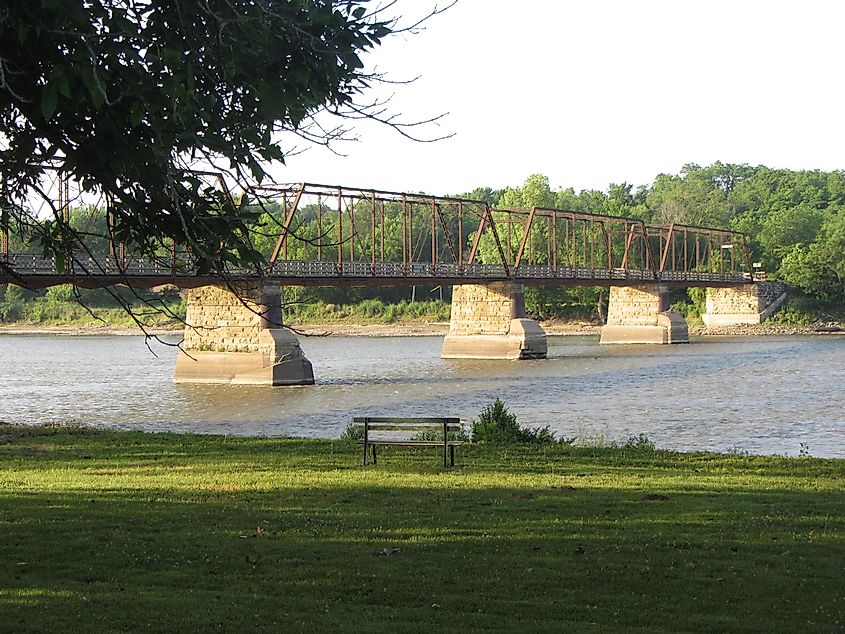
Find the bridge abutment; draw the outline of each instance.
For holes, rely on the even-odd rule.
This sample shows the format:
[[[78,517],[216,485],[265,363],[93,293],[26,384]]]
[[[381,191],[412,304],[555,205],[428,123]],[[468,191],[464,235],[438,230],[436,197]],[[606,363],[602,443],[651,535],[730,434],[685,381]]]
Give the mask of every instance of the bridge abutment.
[[[701,317],[709,331],[736,325],[751,324],[760,324],[780,308],[786,299],[786,286],[779,282],[762,281],[752,284],[723,288],[707,288],[706,311]]]
[[[484,285],[467,284],[454,286],[452,295],[450,329],[444,340],[441,358],[500,359],[522,359],[545,358],[547,354],[546,334],[537,322],[525,317],[524,291],[522,285],[508,282],[498,282]]]
[[[607,322],[601,331],[600,344],[662,344],[689,343],[687,324],[683,317],[668,307],[668,288],[660,285],[643,285],[627,287],[612,286],[610,291]]]
[[[207,286],[183,291],[187,306],[185,335],[182,347],[177,359],[174,381],[178,383],[215,383],[249,385],[309,385],[314,383],[312,365],[305,357],[293,332],[282,327],[281,296],[281,285],[252,282],[232,285],[232,289],[218,286]]]

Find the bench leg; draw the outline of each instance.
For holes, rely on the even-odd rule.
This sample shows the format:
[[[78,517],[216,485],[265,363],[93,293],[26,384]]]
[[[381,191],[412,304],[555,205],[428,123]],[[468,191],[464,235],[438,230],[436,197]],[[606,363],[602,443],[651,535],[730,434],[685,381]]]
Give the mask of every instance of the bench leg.
[[[363,466],[367,466],[367,455],[368,445],[365,443],[363,446]]]
[[[455,449],[453,444],[451,447],[450,445],[450,466],[454,467],[454,457]]]
[[[375,466],[377,463],[377,445],[373,444],[372,446],[371,444],[372,449],[373,463]]]

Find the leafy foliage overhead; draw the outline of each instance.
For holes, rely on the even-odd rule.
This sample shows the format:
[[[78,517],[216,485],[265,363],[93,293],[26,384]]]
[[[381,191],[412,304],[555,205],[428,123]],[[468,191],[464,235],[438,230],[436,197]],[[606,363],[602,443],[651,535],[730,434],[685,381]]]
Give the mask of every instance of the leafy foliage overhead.
[[[66,171],[87,190],[105,192],[112,200],[115,237],[150,254],[170,240],[191,247],[201,269],[210,270],[257,257],[245,235],[251,216],[190,171],[197,164],[231,170],[232,177],[262,180],[268,162],[284,160],[285,151],[276,143],[280,130],[326,142],[334,134],[315,125],[312,117],[321,110],[359,112],[354,100],[372,78],[364,72],[360,55],[381,43],[394,27],[362,0],[36,0],[5,3],[0,12],[0,162],[5,180],[6,211],[1,224],[33,224],[26,202],[45,187],[44,178],[56,168]],[[45,253],[56,253],[77,246],[74,235],[56,214],[55,227],[39,222]]]

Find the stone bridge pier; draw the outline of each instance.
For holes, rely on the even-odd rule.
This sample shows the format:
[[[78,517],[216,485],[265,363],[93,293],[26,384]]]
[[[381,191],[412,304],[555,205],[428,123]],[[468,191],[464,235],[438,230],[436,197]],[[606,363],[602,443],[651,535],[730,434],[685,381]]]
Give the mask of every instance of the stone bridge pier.
[[[251,282],[224,287],[220,286],[207,286],[183,291],[187,306],[185,334],[182,349],[177,358],[174,381],[178,383],[214,383],[248,385],[309,385],[315,383],[311,363],[306,359],[294,334],[282,326],[281,296],[283,288],[277,284]]]
[[[653,284],[627,287],[612,286],[610,290],[607,322],[601,331],[600,344],[669,344],[689,342],[687,323],[682,316],[668,308],[668,290],[665,286]]]
[[[706,311],[701,317],[709,331],[717,331],[721,328],[744,324],[760,324],[781,307],[787,297],[786,286],[781,282],[764,281],[727,288],[707,288]]]
[[[441,358],[498,359],[524,359],[545,358],[547,354],[546,334],[536,321],[526,318],[523,285],[507,282],[497,282],[483,285],[466,284],[453,286],[451,309],[450,328],[444,340]]]

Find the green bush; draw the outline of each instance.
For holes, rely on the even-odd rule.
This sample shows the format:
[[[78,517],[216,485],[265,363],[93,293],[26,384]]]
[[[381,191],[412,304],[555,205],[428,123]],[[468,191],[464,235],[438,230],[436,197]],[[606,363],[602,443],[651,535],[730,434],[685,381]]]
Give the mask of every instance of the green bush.
[[[649,439],[646,435],[641,433],[637,436],[629,436],[621,447],[622,449],[632,451],[646,453],[653,453],[656,449],[654,442]]]
[[[767,320],[768,324],[790,327],[800,327],[807,326],[818,320],[818,314],[814,307],[810,302],[802,301],[802,298],[796,298],[789,301],[779,310]]]
[[[356,307],[356,312],[368,318],[379,317],[385,312],[385,305],[380,299],[364,299]]]
[[[67,302],[75,299],[73,285],[68,284],[51,287],[47,289],[45,296],[48,301],[57,302]]]
[[[363,428],[361,425],[354,423],[349,423],[340,436],[340,440],[355,442],[363,439]]]
[[[473,442],[483,442],[500,444],[513,443],[551,443],[556,442],[555,435],[548,425],[542,428],[534,429],[521,426],[517,421],[516,416],[510,412],[501,400],[497,398],[492,404],[485,407],[477,420],[473,422],[471,436]]]
[[[429,430],[421,431],[417,432],[412,436],[412,440],[423,441],[443,441],[443,434],[442,430],[431,429]],[[452,431],[448,432],[447,437],[448,440],[462,441],[469,441],[470,439],[462,425],[460,431]]]

